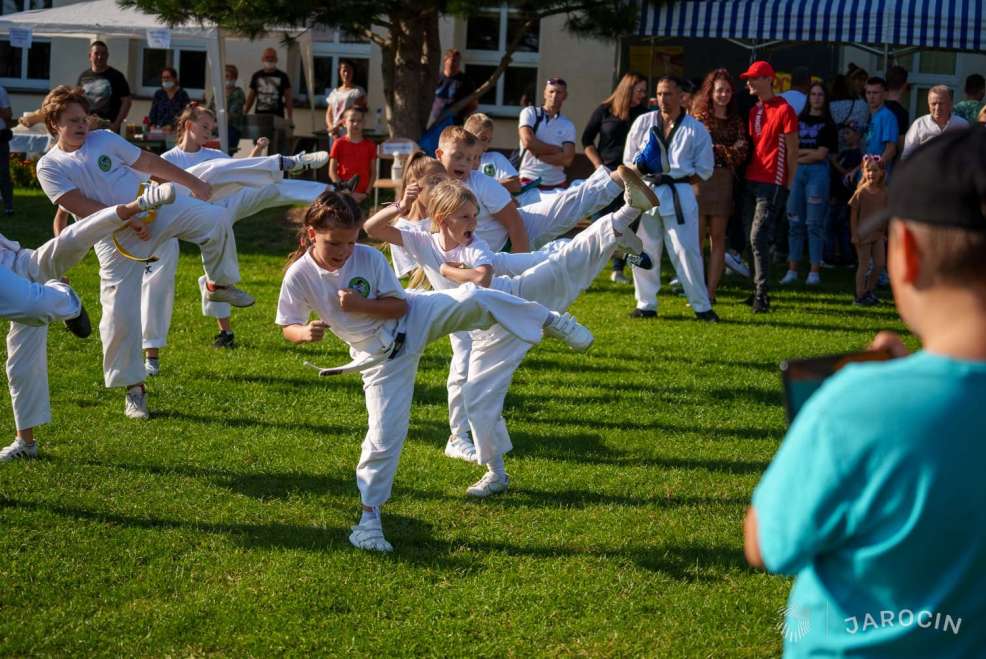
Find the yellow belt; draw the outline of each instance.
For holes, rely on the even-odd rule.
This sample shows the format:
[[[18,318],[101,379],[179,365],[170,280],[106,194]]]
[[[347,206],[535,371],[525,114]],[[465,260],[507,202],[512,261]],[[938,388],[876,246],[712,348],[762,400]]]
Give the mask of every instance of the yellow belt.
[[[153,255],[147,258],[139,257],[131,253],[118,241],[117,234],[130,228],[128,226],[113,232],[112,237],[113,243],[120,254],[126,258],[135,261],[143,263],[152,263],[158,261],[159,257]],[[155,221],[157,212],[157,208],[147,212],[143,220],[145,224],[149,224]],[[141,183],[138,189],[136,198],[143,194],[145,188],[145,184]]]

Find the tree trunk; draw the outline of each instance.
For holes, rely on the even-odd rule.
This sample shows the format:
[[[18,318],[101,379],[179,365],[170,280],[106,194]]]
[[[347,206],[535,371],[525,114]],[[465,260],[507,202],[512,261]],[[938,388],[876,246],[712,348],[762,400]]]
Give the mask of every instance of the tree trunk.
[[[425,129],[431,109],[441,61],[441,46],[439,36],[439,16],[436,10],[395,14],[389,16],[392,27],[387,45],[382,47],[382,67],[385,97],[387,102],[386,117],[390,136],[408,138],[417,141]]]

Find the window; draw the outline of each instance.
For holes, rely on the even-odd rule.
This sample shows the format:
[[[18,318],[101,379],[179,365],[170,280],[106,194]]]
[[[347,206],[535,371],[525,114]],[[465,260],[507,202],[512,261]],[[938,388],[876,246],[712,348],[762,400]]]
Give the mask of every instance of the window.
[[[139,93],[144,96],[152,96],[160,87],[160,74],[163,68],[170,66],[178,71],[179,85],[194,99],[204,99],[206,86],[207,54],[204,48],[193,46],[178,46],[170,50],[149,48],[145,46],[141,49],[140,87]]]
[[[322,35],[325,39],[313,41],[314,83],[317,106],[325,107],[327,97],[326,90],[330,91],[340,84],[338,73],[339,61],[343,59],[351,60],[354,64],[354,84],[369,92],[369,64],[371,49],[371,43],[361,36],[351,34],[338,30],[334,30],[326,35]],[[308,90],[303,68],[300,63],[297,73],[293,76],[297,98],[305,103],[308,99]]]
[[[0,85],[11,88],[41,89],[46,90],[49,86],[51,50],[50,42],[34,39],[30,48],[26,49],[11,47],[9,40],[0,40]]]
[[[909,71],[908,83],[909,87],[907,94],[902,100],[902,104],[908,109],[911,121],[929,112],[927,102],[927,95],[930,88],[936,85],[942,84],[952,88],[954,98],[961,98],[962,87],[957,72],[957,52],[926,49],[898,57],[895,62]]]
[[[523,18],[505,3],[497,7],[488,9],[468,18],[466,28],[466,51],[464,57],[465,73],[477,87],[484,83],[496,69],[508,46],[513,40],[524,22]],[[538,73],[540,28],[537,24],[524,35],[517,50],[513,53],[511,65],[497,81],[496,85],[479,99],[480,111],[496,115],[508,115],[515,116],[527,99],[536,102]]]
[[[0,15],[5,15],[28,10],[45,9],[52,7],[52,0],[0,0]]]

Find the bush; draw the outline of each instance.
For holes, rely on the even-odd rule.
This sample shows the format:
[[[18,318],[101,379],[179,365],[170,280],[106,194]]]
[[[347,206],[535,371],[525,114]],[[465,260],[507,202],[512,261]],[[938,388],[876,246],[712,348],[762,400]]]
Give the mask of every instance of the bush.
[[[10,170],[12,182],[15,187],[39,189],[40,185],[37,178],[36,169],[36,162],[19,157],[12,156],[10,162]]]

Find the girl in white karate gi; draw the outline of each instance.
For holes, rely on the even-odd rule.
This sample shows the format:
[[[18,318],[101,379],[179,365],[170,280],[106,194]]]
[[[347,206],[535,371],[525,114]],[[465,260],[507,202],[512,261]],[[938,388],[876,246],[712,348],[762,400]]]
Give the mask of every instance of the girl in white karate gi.
[[[420,357],[427,344],[452,332],[492,327],[496,322],[520,341],[534,346],[545,334],[565,340],[575,350],[586,350],[592,342],[591,333],[569,316],[564,318],[541,305],[498,291],[468,285],[454,290],[426,292],[404,291],[380,250],[356,243],[361,224],[355,203],[334,192],[326,192],[306,211],[298,248],[290,259],[281,288],[276,321],[288,341],[295,343],[322,341],[327,328],[349,345],[352,358],[360,363],[369,423],[356,473],[363,513],[349,538],[352,545],[366,550],[389,551],[393,548],[383,535],[379,509],[389,498],[402,447],[407,434],[415,377]]]

